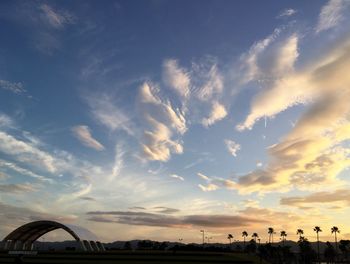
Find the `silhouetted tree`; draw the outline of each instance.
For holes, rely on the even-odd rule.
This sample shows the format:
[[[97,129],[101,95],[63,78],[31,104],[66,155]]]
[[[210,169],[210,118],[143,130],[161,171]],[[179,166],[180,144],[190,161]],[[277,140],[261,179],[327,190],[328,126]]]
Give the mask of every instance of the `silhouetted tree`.
[[[343,254],[347,262],[348,262],[348,254],[350,250],[350,240],[340,240],[339,243],[339,248]]]
[[[321,228],[319,226],[315,226],[313,230],[316,232],[317,236],[317,257],[319,263],[320,261],[320,254],[319,239],[319,232],[322,232]]]
[[[337,245],[337,233],[340,233],[340,229],[339,231],[338,227],[334,226],[331,228],[331,233],[333,234],[334,232],[335,238],[335,248],[336,256],[338,252],[336,251],[338,251],[337,248],[338,248]]]
[[[242,250],[242,248],[238,243],[235,247],[235,250],[240,251]]]
[[[301,236],[298,242],[298,243],[300,250],[300,254],[301,262],[306,264],[307,263],[311,263],[315,260],[316,256],[316,252],[312,249],[311,244],[306,238],[302,237]]]
[[[142,250],[148,249],[152,249],[153,247],[153,242],[149,240],[141,240],[143,241],[139,241],[137,244],[137,249]]]
[[[275,232],[273,228],[271,227],[268,228],[269,239],[269,243],[271,243],[271,240],[273,244],[273,235]]]
[[[232,234],[228,234],[227,240],[228,238],[231,246],[232,243],[231,240],[233,239],[233,235]]]
[[[245,250],[250,253],[255,253],[256,251],[256,241],[255,243],[254,239],[251,239]]]
[[[244,237],[244,248],[245,250],[246,238],[248,235],[247,231],[243,231],[242,234],[243,239]]]
[[[327,261],[327,263],[332,262],[334,262],[336,255],[336,253],[332,245],[328,240],[326,243],[326,247],[324,251],[324,255]]]
[[[132,249],[131,245],[132,244],[128,241],[124,243],[123,249],[126,250],[131,250]]]
[[[282,231],[281,230],[280,235],[282,237],[283,247],[285,244],[285,239],[287,236],[287,235],[286,231]]]
[[[252,236],[253,237],[255,242],[256,242],[256,239],[260,236],[256,233],[253,233]]]
[[[300,240],[302,236],[304,233],[305,232],[301,229],[297,229],[297,233],[295,234],[299,235],[299,240]]]
[[[230,240],[230,250],[231,248],[233,235],[232,234],[228,234],[227,237],[228,240]]]

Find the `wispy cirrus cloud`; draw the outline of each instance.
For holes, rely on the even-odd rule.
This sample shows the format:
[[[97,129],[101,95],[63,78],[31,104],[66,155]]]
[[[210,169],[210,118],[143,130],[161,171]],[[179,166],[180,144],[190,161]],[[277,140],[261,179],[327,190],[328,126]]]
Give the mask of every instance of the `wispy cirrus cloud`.
[[[52,3],[30,2],[22,2],[14,4],[11,10],[9,10],[5,16],[5,18],[19,25],[25,29],[25,31],[29,32],[28,36],[34,47],[41,52],[47,55],[52,55],[62,47],[62,39],[61,35],[68,26],[75,24],[78,19],[73,13],[68,10],[58,7]]]
[[[201,190],[205,192],[219,190],[217,189],[223,188],[230,189],[234,189],[237,187],[236,183],[231,180],[217,177],[210,177],[205,175],[201,173],[197,173],[197,176],[206,181],[208,183],[205,185],[199,184],[198,186]]]
[[[135,132],[131,121],[131,117],[127,115],[124,111],[117,106],[116,102],[114,102],[112,97],[105,94],[100,95],[90,95],[86,97],[86,99],[90,107],[93,117],[100,123],[108,128],[112,131],[116,131],[119,130],[124,131],[129,135],[133,136]]]
[[[18,94],[25,93],[26,91],[22,82],[12,82],[5,80],[0,80],[0,88],[6,90],[10,91],[16,94]]]
[[[54,182],[51,178],[48,178],[42,175],[37,174],[30,170],[23,168],[12,162],[7,161],[0,159],[0,168],[4,168],[3,169],[12,171],[22,174],[20,175],[28,176],[41,181]]]
[[[177,60],[173,59],[165,60],[163,64],[163,81],[165,85],[175,91],[181,104],[184,116],[192,121],[196,123],[200,122],[203,126],[208,127],[221,120],[226,117],[227,113],[226,106],[221,101],[224,88],[224,77],[221,73],[216,59],[211,57],[206,57],[193,63],[189,69],[180,66]]]
[[[80,126],[76,126],[72,127],[72,131],[75,137],[84,145],[90,148],[92,148],[98,151],[101,151],[105,149],[105,147],[99,142],[94,138],[92,136],[89,127],[84,125],[78,125]]]
[[[142,121],[146,127],[146,129],[141,140],[141,145],[143,153],[147,159],[151,160],[168,161],[172,153],[179,154],[183,153],[183,147],[180,141],[173,138],[173,134],[181,135],[187,131],[186,120],[180,109],[173,109],[173,108],[169,101],[163,101],[158,95],[158,91],[156,87],[149,83],[145,83],[139,88],[138,105]]]
[[[205,192],[214,191],[220,188],[219,187],[219,186],[212,183],[208,183],[207,185],[198,184],[198,186],[201,190]]]
[[[0,128],[7,128],[12,127],[14,126],[14,122],[12,118],[11,118],[7,115],[3,113],[0,113]]]
[[[21,194],[19,193],[33,192],[37,190],[37,188],[31,184],[26,183],[24,184],[0,184],[0,193]]]
[[[350,39],[342,39],[325,54],[313,61],[309,66],[291,73],[273,83],[271,88],[264,91],[253,101],[251,113],[246,120],[255,120],[249,118],[257,113],[261,116],[279,113],[297,104],[307,103],[311,106],[301,117],[292,130],[277,143],[268,149],[271,160],[264,170],[258,170],[238,178],[238,191],[245,192],[275,190],[287,191],[293,185],[304,189],[309,184],[319,188],[323,186],[334,187],[342,183],[335,179],[339,173],[350,165],[348,158],[349,149],[341,143],[349,139],[349,118],[350,108],[348,103],[350,96],[350,81],[347,71],[349,67],[350,49]]]
[[[192,73],[193,85],[192,92],[194,96],[201,101],[205,102],[207,101],[218,100],[222,95],[224,88],[224,76],[220,71],[218,66],[217,59],[209,58],[197,63],[193,63],[192,68]]]
[[[237,153],[241,148],[240,144],[236,143],[235,141],[226,139],[225,141],[224,139],[224,142],[228,151],[229,151],[232,156],[236,157],[237,155]]]
[[[270,35],[263,39],[258,41],[252,45],[248,51],[242,54],[239,60],[239,66],[240,70],[237,77],[238,83],[242,85],[250,82],[255,80],[259,80],[264,78],[263,69],[259,64],[260,64],[261,57],[269,46],[278,38],[282,31],[282,28],[276,28]]]
[[[275,97],[279,91],[283,89],[288,90],[287,85],[296,85],[293,83],[305,84],[305,76],[294,75],[294,65],[299,55],[298,48],[298,36],[293,34],[277,44],[277,50],[276,48],[268,61],[274,61],[265,67],[263,71],[256,63],[256,72],[251,74],[250,80],[267,80],[267,85],[275,86],[275,88],[262,92],[255,97],[252,103],[250,113],[243,123],[237,125],[237,129],[241,131],[247,129],[251,129],[255,123],[263,117],[272,117],[281,112],[294,105],[304,103],[311,99],[308,91],[304,92],[304,89],[295,89],[292,96],[282,93],[279,94],[271,105],[271,101],[267,101],[267,97],[271,98],[270,94],[274,93]]]
[[[48,153],[39,149],[27,142],[17,139],[11,135],[4,132],[0,131],[0,152],[6,153],[6,154],[14,156],[18,161],[23,162],[30,163],[35,166],[40,168],[44,168],[53,174],[57,169],[54,157]]]
[[[110,181],[114,179],[119,176],[124,166],[124,158],[125,152],[124,147],[122,143],[118,143],[115,147],[115,153],[114,162],[110,176],[108,178]]]
[[[346,0],[329,0],[327,4],[323,6],[319,15],[318,23],[315,30],[317,34],[318,33],[335,27],[344,19],[344,15],[345,11],[349,6],[349,2]]]
[[[171,174],[170,177],[176,179],[181,180],[179,181],[184,181],[184,178],[183,177],[176,174]]]
[[[285,9],[282,11],[281,12],[277,17],[278,18],[283,18],[292,16],[296,14],[297,12],[298,11],[292,8],[288,8],[286,9]]]
[[[187,98],[190,94],[190,74],[183,68],[182,68],[178,65],[178,61],[174,59],[168,59],[164,61],[163,66],[163,79],[166,85],[167,85],[177,93],[180,97]]]
[[[39,8],[42,12],[42,20],[47,22],[47,24],[56,29],[61,29],[70,24],[74,24],[76,20],[76,18],[73,14],[66,10],[61,10],[55,9],[51,6],[45,3],[46,4],[41,4]]]

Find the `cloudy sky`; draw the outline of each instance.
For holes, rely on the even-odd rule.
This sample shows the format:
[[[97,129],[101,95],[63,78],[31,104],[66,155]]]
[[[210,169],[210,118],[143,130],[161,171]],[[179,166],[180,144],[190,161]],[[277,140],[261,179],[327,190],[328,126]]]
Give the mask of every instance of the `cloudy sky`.
[[[227,234],[232,233],[238,240],[242,231],[258,232],[263,242],[267,239],[267,228],[271,226],[277,231],[286,230],[290,239],[296,239],[296,228],[302,228],[309,239],[314,240],[313,225],[322,226],[322,240],[331,239],[330,226],[337,225],[341,231],[340,238],[350,238],[350,180],[348,176],[350,163],[350,0],[283,1],[165,1],[39,1],[0,1],[0,236],[4,236],[18,225],[37,219],[51,219],[90,230],[101,240],[148,239],[201,242],[201,228],[217,242],[227,242]]]

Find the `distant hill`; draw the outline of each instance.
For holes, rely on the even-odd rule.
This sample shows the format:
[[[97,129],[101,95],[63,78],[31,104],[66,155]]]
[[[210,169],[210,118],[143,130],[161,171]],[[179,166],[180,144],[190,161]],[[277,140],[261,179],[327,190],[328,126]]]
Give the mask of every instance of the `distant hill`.
[[[194,247],[194,248],[199,247],[198,248],[202,247],[202,244],[196,243],[192,243],[188,244],[176,242],[165,241],[161,242],[149,240],[133,240],[129,241],[118,241],[107,243],[103,243],[106,249],[112,249],[116,250],[121,249],[130,249],[134,250],[141,249],[154,249],[167,250],[172,248],[175,246],[181,246],[190,245]],[[34,248],[38,250],[73,250],[76,246],[76,241],[48,242],[36,241],[34,244]],[[205,243],[204,246],[206,248],[229,248],[229,243]],[[286,246],[289,246],[292,252],[299,252],[299,247],[297,242],[288,240],[284,242]],[[243,249],[244,243],[242,242],[233,242],[231,246],[231,250]],[[323,252],[326,247],[326,242],[320,242],[320,251]],[[310,242],[313,249],[317,250],[317,242]],[[282,246],[283,242],[273,243],[273,246]],[[249,241],[245,244],[248,245]],[[332,242],[333,246],[335,244]]]

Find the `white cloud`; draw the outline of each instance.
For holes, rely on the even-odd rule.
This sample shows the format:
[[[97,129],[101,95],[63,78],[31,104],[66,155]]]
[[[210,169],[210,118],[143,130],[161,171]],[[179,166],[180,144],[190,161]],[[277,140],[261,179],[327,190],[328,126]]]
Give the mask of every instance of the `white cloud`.
[[[16,159],[22,162],[29,163],[39,168],[44,168],[53,174],[57,170],[54,157],[51,155],[31,145],[30,143],[19,140],[10,135],[0,131],[0,152],[6,153],[6,154],[15,156]]]
[[[293,71],[294,69],[294,65],[299,55],[298,50],[298,38],[297,34],[293,34],[281,43],[277,50],[274,68],[273,70],[276,76],[277,75],[285,75],[285,74]]]
[[[184,181],[184,178],[183,177],[176,174],[171,174],[170,177],[173,178],[177,179],[181,181]]]
[[[184,98],[189,97],[190,93],[190,76],[188,72],[183,68],[179,67],[177,60],[171,59],[169,59],[164,61],[163,66],[163,79],[166,84],[173,89],[180,96]]]
[[[350,97],[350,78],[348,72],[350,65],[350,38],[341,41],[318,59],[308,64],[309,66],[293,73],[288,74],[280,80],[275,81],[271,89],[264,91],[253,101],[251,113],[246,120],[245,126],[250,127],[255,121],[257,116],[270,116],[275,115],[294,105],[302,103],[308,103],[312,105],[301,117],[289,133],[281,139],[282,140],[268,149],[271,159],[264,170],[258,170],[239,178],[238,183],[239,192],[266,191],[287,191],[293,186],[306,189],[311,185],[315,188],[335,188],[343,184],[336,176],[350,165],[348,155],[350,150],[342,143],[349,139],[350,119],[349,121],[350,107],[349,103]]]
[[[119,176],[122,169],[123,169],[124,165],[124,156],[125,152],[121,143],[118,143],[115,147],[115,157],[111,175],[110,174],[109,180],[112,180]]]
[[[145,155],[149,160],[153,160],[166,161],[170,159],[171,153],[180,154],[183,152],[183,146],[177,141],[172,140],[172,133],[168,127],[162,123],[150,117],[146,117],[147,123],[148,121],[150,128],[151,126],[151,131],[145,131],[142,142],[142,148]]]
[[[335,27],[341,22],[344,17],[343,11],[347,6],[350,2],[346,0],[329,0],[327,4],[323,6],[319,15],[319,18],[318,23],[316,27],[316,33]]]
[[[105,149],[103,145],[95,139],[92,136],[90,130],[88,126],[80,125],[72,128],[72,131],[75,137],[84,145],[88,147],[92,148],[96,150],[101,151]]]
[[[203,184],[198,184],[198,186],[201,190],[205,192],[214,191],[218,189],[220,187],[214,184],[209,183],[207,186],[201,185]]]
[[[170,159],[171,153],[180,154],[183,152],[183,147],[180,141],[173,139],[175,133],[181,135],[187,130],[185,117],[179,109],[174,110],[169,101],[163,101],[158,95],[158,91],[156,87],[149,83],[145,83],[139,88],[138,106],[142,120],[146,126],[141,142],[143,153],[147,159],[152,160],[166,161]]]
[[[3,168],[12,170],[23,175],[28,176],[34,178],[38,180],[50,182],[51,182],[52,184],[53,180],[46,177],[33,172],[27,169],[25,169],[11,162],[10,162],[0,159],[0,168]]]
[[[18,94],[26,92],[25,88],[24,90],[24,85],[20,82],[14,83],[16,82],[12,82],[5,80],[0,80],[0,88],[5,89],[3,90],[8,90],[14,93]]]
[[[113,102],[112,96],[102,95],[91,95],[86,99],[91,109],[91,111],[95,119],[103,125],[113,131],[118,130],[122,130],[130,135],[134,135],[135,133],[129,116],[122,110],[117,107],[117,102]]]
[[[197,64],[193,63],[193,78],[195,82],[195,86],[193,89],[194,94],[199,100],[204,101],[211,101],[215,97],[221,96],[224,88],[224,77],[220,72],[218,68],[217,63],[209,60],[202,63]]]
[[[225,141],[224,141],[228,150],[231,154],[232,155],[235,157],[237,156],[237,153],[241,148],[240,144],[236,143],[235,141],[226,139]]]
[[[238,124],[236,128],[240,131],[247,129],[251,129],[255,123],[263,117],[273,117],[278,113],[285,110],[290,107],[299,104],[306,103],[312,98],[313,92],[311,88],[305,88],[305,86],[309,85],[308,75],[300,74],[295,73],[294,66],[296,60],[299,54],[297,48],[298,38],[296,34],[293,34],[283,42],[275,52],[275,57],[277,58],[271,67],[273,74],[272,82],[267,82],[273,88],[263,91],[255,97],[252,104],[250,113],[242,124]],[[271,98],[273,97],[274,103],[271,103]]]
[[[2,131],[0,131],[0,152],[4,153],[10,158],[11,162],[0,159],[0,167],[8,171],[10,170],[23,175],[31,177],[37,180],[50,182],[51,183],[58,183],[49,177],[54,175],[59,177],[64,176],[65,180],[72,179],[67,189],[74,187],[72,184],[84,182],[85,184],[90,182],[91,177],[98,175],[103,175],[102,170],[100,167],[93,165],[86,161],[77,159],[70,153],[60,150],[55,149],[51,150],[44,150],[44,147],[49,148],[37,139],[33,141],[24,141]]]
[[[226,110],[224,105],[223,105],[218,102],[214,102],[210,113],[208,117],[202,119],[202,124],[206,127],[208,127],[221,120],[225,118],[227,115],[228,114]]]
[[[237,184],[231,180],[215,177],[210,177],[205,175],[201,173],[197,173],[197,177],[198,175],[199,177],[207,182],[207,185],[205,186],[201,184],[198,185],[200,189],[206,192],[208,191],[212,191],[216,190],[220,188],[233,189],[237,188]]]
[[[29,192],[33,192],[37,190],[36,187],[31,184],[26,183],[24,184],[0,184],[0,193],[20,194],[23,193]]]
[[[280,34],[282,30],[278,28],[274,30],[274,32],[265,38],[255,43],[249,50],[249,51],[241,56],[240,61],[241,64],[238,78],[241,84],[245,84],[253,80],[257,80],[261,78],[261,74],[262,69],[259,67],[258,62],[259,58],[264,51],[273,43]]]
[[[14,122],[8,115],[1,113],[0,114],[0,128],[5,128],[12,127],[14,126]]]
[[[290,8],[288,8],[284,10],[277,16],[278,18],[289,17],[297,13],[297,10]]]
[[[203,179],[207,181],[211,180],[210,179],[209,177],[201,173],[197,173],[198,176]]]
[[[43,4],[39,7],[43,13],[43,14],[42,18],[52,27],[56,29],[60,29],[64,28],[67,24],[74,24],[76,19],[71,13],[65,10],[55,10],[50,6],[47,4]]]

